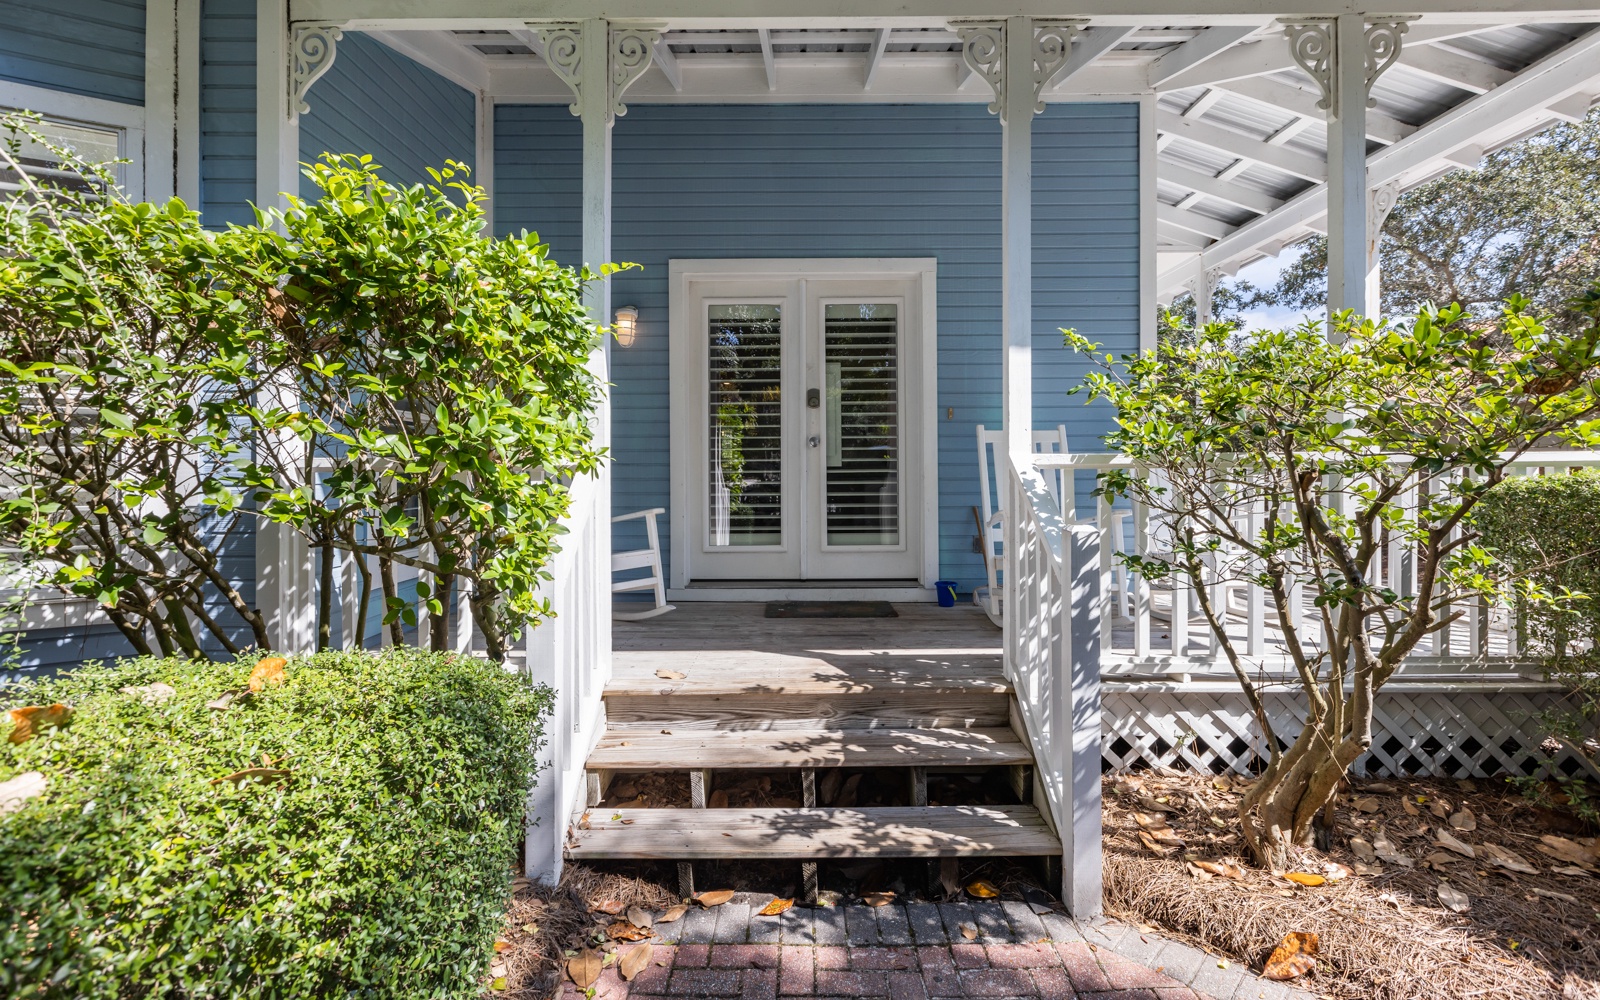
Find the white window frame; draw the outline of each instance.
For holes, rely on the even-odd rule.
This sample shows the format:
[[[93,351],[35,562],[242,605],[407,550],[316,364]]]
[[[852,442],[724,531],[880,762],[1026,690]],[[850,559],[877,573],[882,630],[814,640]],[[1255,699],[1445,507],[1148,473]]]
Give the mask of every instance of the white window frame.
[[[747,259],[669,259],[669,387],[671,497],[671,589],[682,590],[693,580],[692,521],[705,513],[693,501],[692,471],[700,467],[703,444],[696,402],[698,385],[693,376],[701,343],[693,285],[756,280],[793,280],[805,282],[862,281],[910,282],[917,302],[919,323],[902,329],[902,349],[908,378],[903,390],[907,450],[919,456],[918,478],[905,484],[901,507],[908,520],[913,509],[919,514],[919,527],[904,531],[905,544],[921,545],[919,584],[930,589],[939,574],[938,440],[939,436],[937,367],[938,340],[936,258],[755,258]]]
[[[118,185],[130,201],[142,201],[145,196],[145,109],[141,106],[0,80],[0,107],[36,112],[50,120],[92,128],[116,131],[118,135],[118,157],[129,161],[116,165],[115,174]]]

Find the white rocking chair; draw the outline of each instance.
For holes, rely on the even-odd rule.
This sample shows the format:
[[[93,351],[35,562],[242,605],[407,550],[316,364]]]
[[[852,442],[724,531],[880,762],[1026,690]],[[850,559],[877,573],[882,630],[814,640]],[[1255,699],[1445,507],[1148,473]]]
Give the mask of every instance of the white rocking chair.
[[[646,590],[653,591],[654,605],[648,610],[633,612],[619,611],[613,608],[612,619],[633,621],[652,618],[673,610],[675,606],[667,603],[661,559],[657,517],[665,513],[665,509],[659,507],[612,517],[613,524],[637,518],[645,520],[648,548],[612,552],[612,574],[629,570],[650,569],[650,576],[612,582],[612,594]]]
[[[981,506],[975,509],[988,583],[988,587],[974,593],[974,602],[983,608],[994,625],[1001,627],[1003,619],[1001,577],[1004,565],[1003,550],[1003,513],[998,503],[1006,473],[1003,430],[989,430],[983,425],[976,425],[978,451]],[[1033,430],[1033,451],[1037,454],[1068,454],[1067,432],[1063,424],[1051,429]],[[1071,479],[1069,470],[1061,469],[1047,473],[1047,483],[1058,505],[1063,505],[1063,496]]]

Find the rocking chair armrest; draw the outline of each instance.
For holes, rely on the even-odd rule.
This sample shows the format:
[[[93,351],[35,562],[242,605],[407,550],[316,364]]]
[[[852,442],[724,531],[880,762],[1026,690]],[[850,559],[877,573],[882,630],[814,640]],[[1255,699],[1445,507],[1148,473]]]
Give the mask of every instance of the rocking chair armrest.
[[[652,517],[665,514],[667,510],[663,507],[657,507],[614,516],[611,520],[613,524],[630,519]]]

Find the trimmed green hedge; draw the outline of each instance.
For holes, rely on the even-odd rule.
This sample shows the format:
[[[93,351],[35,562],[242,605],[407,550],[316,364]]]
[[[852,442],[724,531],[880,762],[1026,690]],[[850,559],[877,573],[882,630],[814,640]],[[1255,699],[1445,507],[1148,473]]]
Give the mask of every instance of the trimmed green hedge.
[[[1600,470],[1583,470],[1574,474],[1511,478],[1487,491],[1474,513],[1475,526],[1482,532],[1482,542],[1518,576],[1527,580],[1553,600],[1523,601],[1522,613],[1530,640],[1553,652],[1572,640],[1600,641]],[[1566,599],[1561,596],[1570,591],[1585,597]]]
[[[35,998],[167,998],[476,997],[509,896],[510,865],[535,767],[534,751],[551,692],[484,660],[398,648],[381,654],[332,652],[288,661],[283,680],[220,710],[207,703],[245,687],[256,657],[225,664],[149,659],[87,669],[4,693],[4,707],[62,702],[75,709],[71,722],[18,745],[0,741],[0,783],[30,770],[44,774],[48,788],[0,820],[0,996]],[[264,761],[289,776],[213,781]],[[0,714],[0,739],[11,733],[9,719]]]

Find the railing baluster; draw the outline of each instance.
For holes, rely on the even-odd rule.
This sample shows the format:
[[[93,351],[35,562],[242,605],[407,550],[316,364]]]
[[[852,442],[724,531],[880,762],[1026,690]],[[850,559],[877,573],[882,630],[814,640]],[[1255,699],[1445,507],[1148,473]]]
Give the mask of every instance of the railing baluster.
[[[1131,575],[1133,587],[1133,618],[1134,622],[1133,643],[1135,656],[1148,656],[1151,648],[1151,594],[1149,582],[1144,573],[1135,573]],[[1150,535],[1149,513],[1147,505],[1134,501],[1134,539],[1135,551],[1142,556],[1148,556],[1150,552]]]

